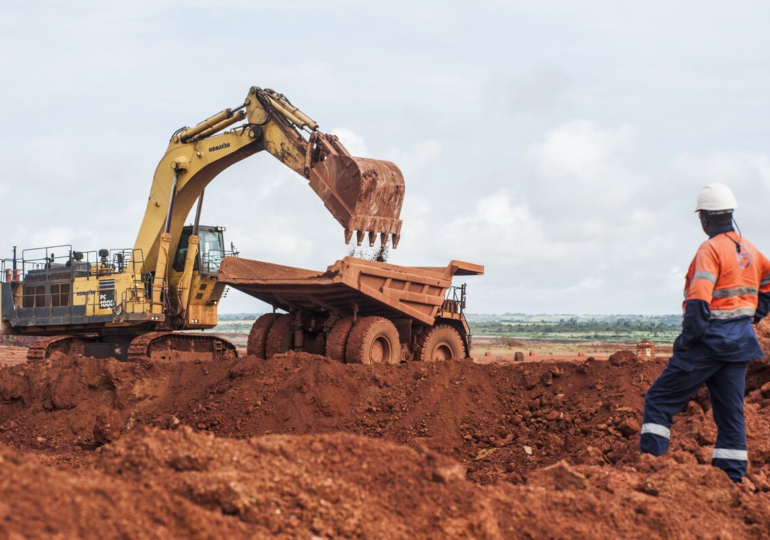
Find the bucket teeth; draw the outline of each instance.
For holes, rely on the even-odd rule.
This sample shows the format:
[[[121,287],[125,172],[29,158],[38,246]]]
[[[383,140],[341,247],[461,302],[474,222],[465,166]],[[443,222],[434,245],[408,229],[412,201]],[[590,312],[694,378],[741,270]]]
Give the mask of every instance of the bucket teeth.
[[[378,232],[375,230],[355,230],[346,229],[344,232],[345,243],[346,245],[350,244],[355,232],[356,242],[357,246],[362,246],[365,238],[366,238],[370,247],[375,247],[378,237],[382,246],[386,246],[391,237],[397,242],[395,233],[392,235],[386,232]]]
[[[393,238],[392,243],[394,249],[397,248],[398,244],[400,240],[400,234],[394,234],[392,238]]]

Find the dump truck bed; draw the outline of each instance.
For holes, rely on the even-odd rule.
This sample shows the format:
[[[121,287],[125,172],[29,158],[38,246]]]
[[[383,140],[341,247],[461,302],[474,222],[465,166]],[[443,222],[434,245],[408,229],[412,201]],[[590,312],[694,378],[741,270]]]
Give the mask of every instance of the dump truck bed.
[[[342,316],[349,316],[356,312],[360,316],[378,315],[392,319],[406,317],[415,319],[428,325],[432,325],[455,275],[482,275],[484,266],[454,260],[445,267],[407,267],[349,257],[340,260],[322,272],[239,258],[227,257],[220,267],[219,281],[276,307],[289,311],[299,309],[330,312]]]

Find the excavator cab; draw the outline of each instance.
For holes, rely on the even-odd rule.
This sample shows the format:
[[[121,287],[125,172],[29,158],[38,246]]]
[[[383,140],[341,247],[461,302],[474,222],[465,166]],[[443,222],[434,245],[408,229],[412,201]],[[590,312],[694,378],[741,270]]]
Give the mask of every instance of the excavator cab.
[[[208,278],[216,278],[219,272],[220,266],[224,257],[233,255],[233,251],[226,251],[223,234],[226,229],[220,226],[206,226],[200,225],[198,232],[199,240],[198,255],[193,270]],[[193,232],[193,225],[182,228],[179,245],[171,267],[177,272],[184,272],[189,244],[189,239]]]

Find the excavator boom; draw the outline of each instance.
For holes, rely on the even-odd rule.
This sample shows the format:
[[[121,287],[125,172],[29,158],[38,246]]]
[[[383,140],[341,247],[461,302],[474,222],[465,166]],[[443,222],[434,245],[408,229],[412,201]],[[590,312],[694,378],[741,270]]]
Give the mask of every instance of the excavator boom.
[[[167,150],[156,171],[146,212],[134,248],[144,254],[145,272],[153,271],[157,265],[157,253],[162,251],[164,232],[170,234],[169,254],[175,254],[183,225],[191,209],[209,183],[224,169],[257,152],[266,151],[305,178],[329,211],[345,230],[345,241],[349,244],[355,232],[359,246],[367,235],[371,246],[378,236],[384,245],[390,238],[394,247],[398,245],[401,228],[400,212],[405,190],[403,175],[396,165],[391,162],[351,156],[336,136],[321,133],[317,123],[291,104],[286,97],[271,90],[252,87],[243,105],[234,109],[227,109],[190,128],[185,128],[174,134]]]

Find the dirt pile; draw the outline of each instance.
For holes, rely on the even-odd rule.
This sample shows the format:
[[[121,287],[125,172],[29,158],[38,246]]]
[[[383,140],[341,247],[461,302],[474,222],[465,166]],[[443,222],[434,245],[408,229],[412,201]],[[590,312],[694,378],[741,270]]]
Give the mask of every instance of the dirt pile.
[[[346,365],[318,356],[289,353],[266,362],[250,356],[219,363],[136,364],[58,356],[49,361],[0,368],[0,442],[13,448],[0,448],[0,525],[8,535],[207,537],[352,537],[386,535],[393,537],[688,537],[762,538],[770,524],[770,363],[752,363],[747,386],[746,414],[751,465],[746,484],[735,487],[722,472],[708,466],[716,434],[706,391],[700,393],[673,425],[671,453],[664,459],[640,458],[637,451],[644,391],[666,364],[661,360],[638,362],[632,352],[618,352],[607,361],[559,362],[479,365],[469,361],[376,366]]]
[[[165,491],[135,482],[128,482],[117,476],[105,474],[90,468],[77,470],[52,468],[44,465],[35,456],[19,453],[6,447],[0,447],[0,538],[126,538],[217,537],[216,531],[225,534],[234,530],[223,517],[212,514],[203,519],[190,503]]]
[[[141,428],[105,447],[84,468],[64,470],[43,466],[37,459],[0,448],[0,530],[4,536],[32,537],[51,536],[89,538],[119,537],[338,538],[382,537],[395,538],[661,538],[763,538],[770,527],[770,495],[732,484],[723,473],[705,465],[679,464],[672,460],[642,460],[636,468],[556,465],[533,474],[529,485],[483,486],[466,480],[462,464],[421,447],[414,448],[348,434],[290,436],[274,435],[240,441],[201,434],[184,427],[172,432]]]
[[[211,538],[347,538],[388,536],[395,538],[430,537],[499,537],[497,521],[488,500],[477,500],[478,488],[464,478],[464,468],[449,458],[423,451],[344,434],[300,437],[273,436],[239,441],[194,433],[189,427],[170,432],[140,428],[114,445],[105,446],[88,465],[76,470],[59,470],[43,466],[38,460],[3,450],[0,454],[0,530],[5,536],[88,538],[120,537]]]
[[[769,494],[756,491],[750,486],[736,486],[720,471],[705,465],[681,464],[670,458],[657,459],[646,456],[635,467],[557,466],[537,471],[526,486],[500,485],[508,497],[515,497],[512,510],[514,516],[526,516],[516,529],[522,538],[767,538]]]
[[[593,463],[616,463],[630,452],[639,429],[644,390],[662,368],[663,362],[638,363],[632,354],[617,354],[610,362],[556,363],[482,366],[469,362],[383,366],[346,365],[318,356],[291,353],[266,362],[250,356],[223,363],[132,364],[82,358],[56,358],[50,362],[26,364],[0,370],[0,440],[15,447],[37,451],[49,458],[78,464],[81,456],[142,424],[171,429],[180,424],[221,436],[244,438],[274,433],[294,434],[346,432],[428,447],[468,464],[471,478],[485,482],[504,479],[521,482],[530,470],[565,459]]]
[[[289,353],[267,362],[250,356],[223,363],[132,364],[82,358],[74,359],[59,357],[49,362],[25,364],[0,370],[0,442],[40,454],[44,460],[77,465],[98,446],[113,441],[141,425],[172,429],[182,425],[217,435],[242,439],[268,434],[307,434],[347,432],[413,445],[422,445],[467,464],[470,479],[484,483],[502,480],[523,483],[530,472],[565,459],[572,463],[599,465],[636,462],[644,392],[666,363],[660,360],[639,363],[632,353],[617,353],[608,361],[595,361],[482,366],[469,361],[429,364],[414,363],[396,366],[345,365],[319,356]],[[770,404],[769,365],[757,362],[750,376],[746,412],[752,462],[755,469],[770,464],[767,411]],[[693,462],[707,463],[716,435],[705,390],[673,426],[672,449],[690,454]]]
[[[239,437],[270,433],[310,433],[343,431],[423,445],[470,463],[473,477],[512,475],[573,455],[594,439],[630,438],[639,428],[637,415],[642,403],[644,389],[662,366],[623,361],[614,365],[604,362],[494,366],[482,366],[468,362],[369,367],[344,365],[318,357],[310,358],[304,355],[286,355],[272,365],[244,360],[229,373],[232,378],[225,392],[217,393],[190,416],[180,412],[182,422],[214,431],[220,435]],[[490,458],[498,453],[503,461],[517,463],[514,469],[498,468]],[[595,443],[611,455],[612,445]],[[234,416],[231,411],[246,411],[242,416]],[[630,376],[618,376],[622,369]]]

